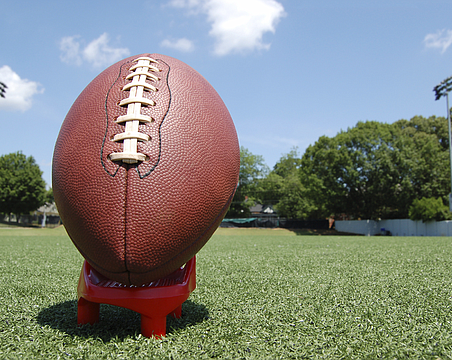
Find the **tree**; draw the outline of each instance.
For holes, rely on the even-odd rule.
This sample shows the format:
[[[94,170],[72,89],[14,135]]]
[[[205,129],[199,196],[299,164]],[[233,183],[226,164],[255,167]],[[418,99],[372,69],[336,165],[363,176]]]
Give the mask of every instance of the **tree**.
[[[422,199],[415,199],[409,210],[409,218],[412,220],[422,220],[423,222],[434,221],[432,220],[440,221],[450,219],[451,215],[447,206],[443,202],[442,198],[427,198],[423,197]]]
[[[302,183],[297,169],[293,168],[281,181],[280,196],[279,201],[276,206],[276,210],[280,216],[292,219],[301,219],[308,218],[316,209],[314,204],[313,204],[305,187]]]
[[[394,145],[394,141],[398,138],[399,132],[390,125],[372,121],[358,123],[355,127],[339,134],[336,138],[339,155],[338,164],[334,166],[334,174],[337,178],[336,191],[336,201],[332,202],[334,213],[346,212],[357,218],[385,218],[398,216],[401,199],[399,189],[401,178],[398,169],[400,159],[397,158],[397,150]]]
[[[45,203],[51,204],[55,202],[54,198],[53,189],[54,188],[50,188],[46,191],[45,196],[45,200],[44,198]]]
[[[308,195],[313,204],[316,211],[307,216],[311,218],[319,218],[326,217],[334,212],[335,204],[345,197],[346,188],[340,182],[339,175],[340,169],[349,167],[350,165],[345,156],[340,153],[345,151],[337,146],[337,139],[321,136],[315,144],[308,147],[305,152],[302,158],[300,172],[300,180],[307,190]]]
[[[404,188],[405,192],[410,194],[409,206],[414,199],[429,198],[447,197],[450,191],[449,152],[447,120],[444,118],[437,118],[435,117],[425,118],[417,116],[409,121],[405,120],[399,120],[392,125],[400,129],[401,133],[396,143],[396,146],[400,155],[404,160],[404,164],[405,168],[403,170],[405,178],[409,180]]]
[[[402,119],[395,122],[393,126],[400,128],[402,130],[407,130],[412,129],[411,134],[421,132],[430,135],[434,135],[439,143],[443,150],[448,151],[449,149],[448,132],[448,128],[447,119],[443,117],[432,116],[428,118],[425,118],[421,116],[416,116],[409,120]]]
[[[434,116],[427,118],[416,116],[409,121],[403,119],[390,124],[373,121],[358,122],[355,127],[342,131],[333,137],[322,136],[299,157],[297,148],[282,156],[271,172],[267,170],[262,157],[251,154],[247,149],[241,148],[241,166],[239,186],[228,216],[249,216],[249,207],[256,202],[273,205],[280,215],[289,218],[324,218],[334,215],[347,215],[353,218],[377,219],[382,218],[407,218],[414,200],[425,198],[441,199],[446,204],[450,189],[448,128],[446,119]]]
[[[284,178],[290,174],[295,170],[299,169],[301,165],[301,159],[298,153],[298,147],[293,147],[289,153],[283,155],[278,162],[274,166],[273,172],[280,176]]]
[[[298,150],[295,146],[289,153],[283,155],[266,178],[262,179],[259,183],[260,202],[264,204],[269,204],[274,206],[280,216],[293,219],[305,218],[315,210],[304,185],[300,181],[299,171],[301,164],[301,159],[298,154]]]
[[[277,204],[280,200],[281,195],[281,191],[283,184],[284,178],[276,173],[275,171],[271,171],[266,177],[259,180],[257,184],[254,199],[260,203],[266,205],[273,205]]]
[[[393,124],[385,124],[372,121],[360,122],[354,127],[341,132],[332,138],[322,136],[313,146],[309,146],[302,158],[300,171],[301,181],[315,208],[310,217],[325,217],[331,214],[345,213],[355,218],[406,218],[413,200],[423,197],[445,197],[448,193],[448,154],[447,125],[446,119],[433,117],[429,118],[414,117],[411,121],[401,120]]]
[[[284,154],[274,166],[273,170],[264,178],[259,181],[256,191],[258,195],[257,198],[260,203],[268,205],[274,205],[280,202],[282,193],[281,192],[283,188],[284,184],[283,184],[288,175],[296,172],[302,160],[298,156],[298,151],[295,146],[288,154]]]
[[[259,195],[257,192],[259,180],[263,179],[268,173],[268,168],[264,161],[263,157],[260,155],[254,155],[246,148],[242,146],[240,149],[240,166],[239,181],[237,189],[230,207],[226,216],[230,218],[239,217],[250,217],[250,212],[249,208],[254,205],[255,200],[258,200]]]
[[[32,156],[26,157],[22,152],[18,152],[0,156],[0,212],[10,215],[16,213],[18,220],[21,214],[35,210],[40,206],[44,204],[45,198],[45,183],[42,177],[42,173]]]

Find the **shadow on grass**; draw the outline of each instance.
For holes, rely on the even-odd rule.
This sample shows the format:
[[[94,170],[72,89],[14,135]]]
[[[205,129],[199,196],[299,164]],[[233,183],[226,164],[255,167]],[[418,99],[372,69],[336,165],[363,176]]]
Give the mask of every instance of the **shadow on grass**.
[[[41,326],[48,326],[63,332],[70,336],[75,336],[87,338],[100,338],[102,341],[107,342],[113,339],[118,339],[122,340],[130,336],[138,336],[140,333],[140,314],[128,309],[105,304],[101,304],[99,323],[92,325],[77,326],[77,300],[71,300],[59,303],[44,309],[38,314],[37,321]],[[190,300],[186,300],[182,306],[182,317],[178,319],[167,317],[167,335],[202,322],[208,318],[209,314],[207,308],[202,304],[198,304]]]

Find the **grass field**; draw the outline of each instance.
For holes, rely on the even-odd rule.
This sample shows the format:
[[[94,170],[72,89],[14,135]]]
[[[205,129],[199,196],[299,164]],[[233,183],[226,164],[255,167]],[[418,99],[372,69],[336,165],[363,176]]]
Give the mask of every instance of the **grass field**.
[[[381,358],[452,359],[452,283],[452,239],[443,237],[428,238],[400,237],[320,236],[301,235],[285,230],[243,229],[219,229],[197,256],[197,288],[183,306],[182,319],[168,319],[168,335],[162,340],[150,339],[140,336],[140,316],[125,309],[102,305],[100,324],[76,327],[76,288],[82,259],[63,229],[4,229],[0,230],[0,358],[85,359],[289,359],[322,358],[367,359]]]

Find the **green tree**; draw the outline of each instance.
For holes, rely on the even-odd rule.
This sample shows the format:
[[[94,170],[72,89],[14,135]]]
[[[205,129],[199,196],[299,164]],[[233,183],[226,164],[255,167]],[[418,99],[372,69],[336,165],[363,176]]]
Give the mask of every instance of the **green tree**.
[[[415,116],[409,120],[403,119],[399,120],[394,123],[394,126],[399,128],[403,130],[413,129],[412,134],[419,132],[424,133],[435,136],[438,142],[441,146],[443,150],[448,151],[449,149],[448,132],[448,128],[447,119],[443,117],[432,116],[428,118],[425,118],[421,116]]]
[[[331,214],[345,213],[355,218],[403,218],[408,216],[409,208],[414,199],[424,197],[446,197],[449,191],[447,184],[449,166],[448,161],[447,123],[445,119],[433,117],[429,118],[416,117],[409,121],[401,120],[393,124],[385,124],[372,121],[360,122],[354,127],[341,132],[332,138],[322,136],[313,146],[309,146],[302,158],[300,171],[301,181],[314,206],[310,217],[325,217]]]
[[[434,221],[434,220],[439,221],[450,219],[451,215],[447,206],[443,202],[442,198],[426,198],[424,197],[420,199],[415,199],[409,210],[409,218],[412,220],[422,220],[423,222]]]
[[[335,174],[339,173],[341,168],[346,168],[348,164],[346,156],[342,154],[344,151],[337,146],[337,139],[321,136],[314,145],[310,145],[306,150],[302,158],[302,165],[300,171],[300,180],[307,190],[307,194],[317,210],[313,213],[309,214],[309,218],[317,218],[326,217],[332,213],[335,206],[335,202],[340,202],[340,199],[345,197],[346,189],[341,184],[341,179]]]
[[[337,178],[336,191],[338,195],[332,203],[332,209],[334,213],[339,213],[344,210],[356,218],[384,218],[397,216],[400,199],[397,189],[400,183],[400,178],[397,169],[398,164],[393,141],[398,137],[398,131],[389,125],[372,121],[358,123],[355,127],[339,134],[336,138],[336,143],[339,153],[339,161],[333,173]]]
[[[301,164],[301,159],[298,154],[298,150],[295,146],[289,153],[283,155],[266,178],[262,179],[259,184],[260,198],[261,203],[274,205],[275,208],[280,216],[294,219],[301,218],[305,218],[315,210],[305,187],[300,180],[299,171]]]
[[[282,177],[285,178],[295,170],[298,170],[301,166],[301,159],[298,152],[298,147],[293,147],[289,153],[283,155],[280,159],[274,166],[273,172]]]
[[[53,188],[50,188],[46,191],[45,196],[45,200],[44,198],[45,203],[49,203],[50,204],[54,203],[54,201]]]
[[[408,208],[414,199],[419,199],[423,197],[430,198],[446,197],[450,191],[450,184],[447,119],[443,118],[437,118],[435,117],[425,118],[417,116],[409,121],[401,120],[394,123],[393,126],[400,129],[400,135],[395,145],[403,161],[403,168],[400,169],[407,181],[405,181],[404,192],[409,195]]]
[[[255,201],[265,205],[276,205],[280,200],[281,194],[284,178],[273,171],[271,171],[267,176],[259,180],[257,184],[256,189]]]
[[[42,173],[32,156],[26,157],[22,152],[18,152],[0,156],[0,212],[10,215],[16,213],[18,221],[20,215],[35,210],[45,202],[45,183],[42,177]]]
[[[276,210],[280,216],[292,219],[304,219],[310,217],[310,215],[314,213],[316,209],[314,204],[313,204],[305,187],[302,183],[298,171],[294,168],[291,172],[286,175],[281,182],[280,195],[280,199],[276,206]]]
[[[240,166],[239,181],[237,189],[230,207],[226,216],[230,218],[239,217],[250,217],[250,207],[253,206],[255,201],[260,199],[258,191],[259,187],[259,181],[265,177],[268,173],[268,168],[264,161],[263,157],[260,155],[254,155],[246,148],[242,146],[240,149]]]
[[[263,179],[259,180],[258,185],[256,190],[257,194],[256,198],[260,203],[268,205],[275,205],[280,202],[284,185],[284,182],[288,175],[297,171],[301,163],[301,160],[298,155],[298,151],[295,146],[288,154],[284,154],[274,166],[273,170]]]

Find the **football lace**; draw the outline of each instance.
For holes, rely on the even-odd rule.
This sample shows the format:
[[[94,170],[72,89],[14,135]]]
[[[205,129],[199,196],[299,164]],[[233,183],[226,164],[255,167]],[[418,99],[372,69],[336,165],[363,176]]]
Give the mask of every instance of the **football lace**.
[[[123,152],[109,154],[110,161],[121,161],[125,163],[131,164],[146,161],[146,155],[137,151],[138,141],[150,141],[150,137],[143,133],[139,132],[139,123],[150,123],[154,121],[152,117],[141,113],[142,107],[157,105],[153,100],[144,97],[144,93],[151,91],[156,92],[157,88],[145,80],[155,82],[160,79],[153,73],[161,71],[152,64],[158,64],[158,62],[150,57],[140,57],[133,60],[135,64],[128,70],[132,72],[125,78],[132,81],[125,85],[122,90],[129,91],[129,96],[121,101],[118,106],[127,106],[127,111],[126,115],[120,116],[116,119],[116,123],[120,123],[125,124],[124,132],[115,135],[112,141],[118,142],[123,141]]]

